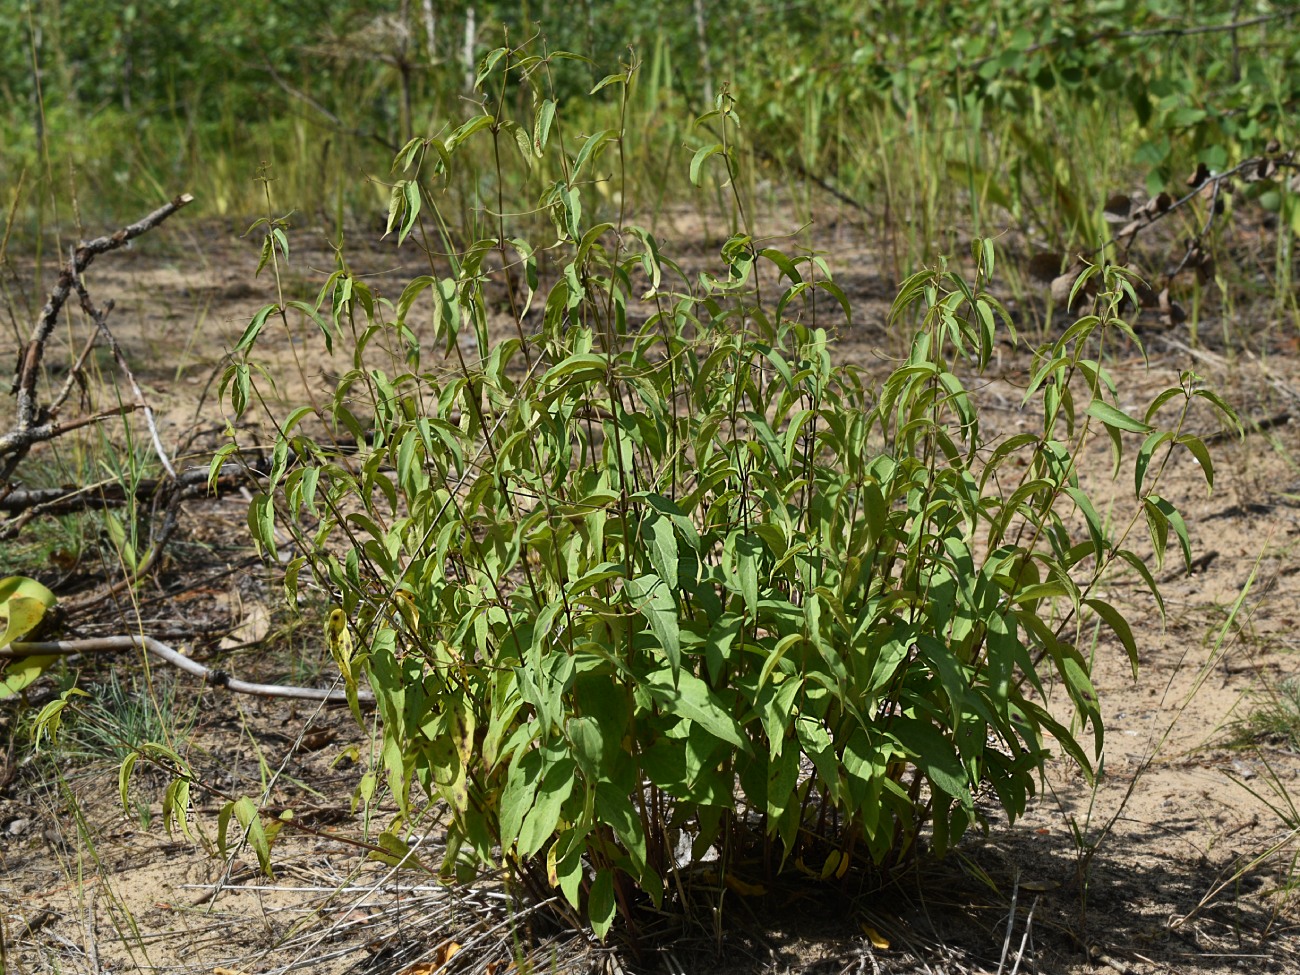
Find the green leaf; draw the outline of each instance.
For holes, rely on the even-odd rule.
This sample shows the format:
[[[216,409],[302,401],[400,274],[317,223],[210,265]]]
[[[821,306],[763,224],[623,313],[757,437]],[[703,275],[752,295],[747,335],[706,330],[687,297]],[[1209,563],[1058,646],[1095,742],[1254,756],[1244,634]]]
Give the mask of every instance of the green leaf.
[[[614,920],[616,908],[614,892],[614,872],[608,868],[601,868],[597,872],[592,884],[588,902],[588,914],[592,929],[597,938],[603,942]]]
[[[1139,662],[1138,651],[1131,628],[1127,620],[1114,606],[1099,599],[1087,598],[1083,602],[1091,608],[1105,621],[1120,640],[1129,657],[1134,680],[1138,678]]]
[[[737,561],[737,576],[748,613],[751,619],[757,618],[758,605],[759,559],[763,551],[762,542],[756,537],[741,534],[735,538],[735,546]]]
[[[896,718],[888,728],[913,758],[918,768],[922,770],[933,785],[951,797],[962,800],[963,804],[969,804],[971,800],[966,773],[951,741],[927,720],[914,718]]]
[[[523,822],[517,841],[518,855],[526,860],[540,850],[552,836],[558,823],[562,805],[568,798],[575,784],[576,764],[573,759],[566,758],[549,765],[537,790],[535,803]]]
[[[701,680],[686,669],[675,674],[661,670],[650,675],[643,685],[652,698],[670,713],[685,717],[713,735],[736,746],[747,754],[751,754],[752,750],[740,724],[733,715],[732,710]]]
[[[1142,558],[1130,550],[1122,549],[1115,553],[1130,565],[1139,575],[1143,580],[1156,602],[1163,622],[1166,615],[1164,601],[1155,578]]]
[[[1075,502],[1086,521],[1096,557],[1101,560],[1109,547],[1109,542],[1101,519],[1087,494],[1080,488],[1069,486],[1064,489]]]
[[[548,98],[543,100],[538,109],[534,124],[533,141],[533,149],[537,157],[542,158],[556,113],[556,103]]]
[[[1086,413],[1109,427],[1129,432],[1140,433],[1150,432],[1151,428],[1148,424],[1131,417],[1117,408],[1099,399],[1094,399],[1087,408]]]
[[[611,141],[617,141],[619,137],[617,130],[607,129],[589,136],[580,149],[575,159],[571,180],[575,181],[579,179],[587,165],[594,162],[605,145]],[[574,234],[575,238],[581,235]]]
[[[690,164],[690,180],[693,185],[699,186],[701,182],[700,176],[703,163],[712,156],[724,152],[722,144],[713,144],[702,147],[695,152]]]
[[[1201,438],[1191,435],[1182,435],[1177,438],[1177,443],[1187,448],[1192,454],[1201,468],[1207,484],[1207,494],[1213,493],[1214,467],[1208,447]]]
[[[278,309],[278,305],[272,303],[264,306],[255,314],[245,330],[235,348],[235,352],[247,352],[256,341],[270,314]]]
[[[413,228],[421,211],[422,198],[418,182],[414,180],[406,182],[403,188],[403,193],[405,209],[405,214],[402,227],[399,233],[398,242],[399,246],[403,243]]]
[[[1144,441],[1138,453],[1134,466],[1135,488],[1135,496],[1140,498],[1148,469],[1155,451],[1159,446],[1173,438],[1173,434],[1166,431],[1157,431],[1149,435]]]
[[[643,529],[649,543],[646,550],[655,572],[667,585],[674,589],[678,587],[678,547],[677,536],[672,523],[667,518],[653,513],[647,520]]]
[[[681,668],[681,645],[678,607],[671,588],[657,576],[645,575],[627,581],[626,588],[634,609],[644,617],[663,650],[674,673]]]
[[[270,844],[263,826],[257,806],[250,797],[241,797],[233,803],[233,814],[244,830],[247,842],[256,855],[261,869],[266,876],[272,876],[270,857]]]
[[[607,75],[590,90],[589,94],[595,94],[611,84],[620,83],[625,84],[627,80],[627,73],[615,73]]]
[[[1189,534],[1185,521],[1175,506],[1160,496],[1151,493],[1144,501],[1149,519],[1153,510],[1159,513],[1165,524],[1172,526],[1182,550],[1187,571],[1191,572],[1192,558]],[[1158,551],[1163,554],[1163,544]]]

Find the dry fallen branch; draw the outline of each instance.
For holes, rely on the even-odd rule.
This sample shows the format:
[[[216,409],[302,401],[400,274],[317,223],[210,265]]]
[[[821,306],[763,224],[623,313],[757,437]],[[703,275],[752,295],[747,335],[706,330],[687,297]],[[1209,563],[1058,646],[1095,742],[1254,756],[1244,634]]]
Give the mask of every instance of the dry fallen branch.
[[[187,497],[207,493],[210,473],[208,467],[191,467],[180,472],[173,482],[159,477],[139,480],[130,491],[119,480],[108,480],[84,486],[18,490],[0,494],[0,512],[16,513],[32,511],[41,514],[64,514],[79,511],[119,507],[132,499],[138,502],[152,499],[165,485],[172,484]],[[212,494],[217,495],[237,490],[250,483],[250,479],[267,472],[256,465],[226,463],[211,484]],[[0,524],[0,539],[8,537]],[[117,410],[104,415],[117,415]]]
[[[1092,280],[1076,295],[1073,288],[1090,261],[1113,246],[1119,248],[1118,263],[1127,267],[1132,246],[1147,229],[1199,199],[1208,200],[1207,213],[1187,241],[1184,254],[1172,267],[1163,272],[1161,285],[1134,284],[1141,308],[1157,309],[1170,325],[1184,321],[1187,312],[1170,296],[1174,280],[1185,270],[1192,269],[1201,283],[1211,279],[1214,269],[1214,257],[1205,242],[1224,207],[1223,193],[1231,193],[1235,184],[1277,180],[1300,171],[1300,161],[1295,150],[1283,152],[1280,145],[1274,142],[1269,144],[1264,155],[1251,157],[1219,173],[1213,173],[1202,162],[1186,181],[1189,192],[1176,198],[1168,192],[1162,192],[1138,206],[1129,194],[1115,194],[1106,201],[1104,211],[1107,222],[1124,225],[1109,240],[1090,250],[1078,252],[1073,262],[1062,271],[1065,255],[1051,252],[1038,253],[1030,260],[1029,271],[1034,278],[1050,282],[1053,301],[1062,305],[1074,297],[1071,307],[1096,294],[1096,284]]]
[[[255,683],[239,680],[220,670],[214,670],[182,654],[171,647],[147,636],[129,635],[88,639],[14,643],[0,650],[0,658],[119,652],[141,648],[183,671],[202,678],[206,683],[235,692],[264,697],[273,697],[347,704],[347,695],[343,690],[310,688]],[[374,704],[373,694],[365,690],[357,690],[357,701],[363,704]]]
[[[50,406],[43,407],[38,403],[37,387],[46,344],[56,325],[59,314],[73,290],[78,288],[79,279],[98,255],[120,248],[133,239],[152,229],[193,200],[191,194],[182,194],[137,222],[108,235],[80,244],[63,268],[34,326],[30,339],[21,353],[11,391],[16,398],[16,415],[13,428],[0,436],[0,482],[7,482],[18,465],[36,443],[49,440],[93,420],[86,418],[63,424],[56,423],[58,408],[67,395],[61,391]],[[77,360],[83,365],[86,353]]]
[[[107,325],[107,317],[115,305],[111,300],[101,309],[96,308],[82,282],[77,277],[74,281],[74,286],[79,296],[81,307],[96,325],[97,333],[105,339],[115,360],[130,384],[138,407],[144,414],[155,453],[167,473],[174,479],[176,472],[161,442],[153,414],[119,344]]]

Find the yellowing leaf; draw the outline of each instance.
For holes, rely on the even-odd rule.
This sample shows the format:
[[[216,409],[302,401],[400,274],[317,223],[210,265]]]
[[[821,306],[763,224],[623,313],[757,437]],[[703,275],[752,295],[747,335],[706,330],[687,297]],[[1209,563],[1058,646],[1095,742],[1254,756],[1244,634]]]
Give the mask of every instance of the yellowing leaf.
[[[31,632],[43,617],[47,609],[55,604],[55,596],[49,589],[34,580],[17,576],[0,579],[0,649]]]
[[[840,880],[845,876],[851,863],[851,857],[846,853],[841,856],[840,862],[835,872],[835,877]]]
[[[861,926],[863,931],[867,936],[873,947],[882,950],[890,948],[890,942],[871,926],[862,921]]]
[[[832,850],[822,867],[820,875],[820,879],[825,880],[831,877],[837,870],[843,857],[839,850]]]
[[[402,970],[400,975],[432,975],[445,967],[448,963],[463,947],[458,943],[453,941],[448,941],[439,946],[432,961],[416,963]]]
[[[763,885],[751,884],[743,881],[731,874],[726,874],[724,880],[727,887],[734,892],[743,896],[763,896],[768,892]]]

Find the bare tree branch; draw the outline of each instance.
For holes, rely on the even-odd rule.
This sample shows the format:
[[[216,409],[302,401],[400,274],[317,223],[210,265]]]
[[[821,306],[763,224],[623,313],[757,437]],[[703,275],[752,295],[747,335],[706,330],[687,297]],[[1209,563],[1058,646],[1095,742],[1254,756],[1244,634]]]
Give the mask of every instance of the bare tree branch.
[[[348,703],[346,692],[338,689],[325,689],[255,683],[239,680],[222,671],[212,669],[182,654],[171,647],[147,636],[129,635],[88,639],[14,643],[0,650],[0,659],[7,658],[119,652],[141,648],[183,671],[202,678],[206,683],[235,692],[264,697],[274,697],[344,704]],[[373,693],[360,688],[357,692],[357,702],[368,705],[374,704]]]
[[[106,340],[114,357],[130,384],[137,404],[144,414],[155,452],[167,473],[174,479],[176,472],[161,442],[153,414],[119,344],[107,325],[107,316],[113,307],[113,302],[109,301],[102,310],[96,308],[80,279],[74,277],[74,286],[79,296],[81,307],[95,323],[98,331]]]
[[[16,398],[16,417],[13,429],[0,437],[0,482],[8,481],[17,465],[35,443],[51,439],[64,430],[52,423],[52,408],[39,406],[37,388],[45,346],[55,326],[60,312],[81,276],[98,255],[117,249],[160,224],[178,210],[192,202],[193,197],[186,192],[140,220],[110,235],[102,236],[80,244],[62,270],[33,328],[31,336],[20,356],[11,392]]]

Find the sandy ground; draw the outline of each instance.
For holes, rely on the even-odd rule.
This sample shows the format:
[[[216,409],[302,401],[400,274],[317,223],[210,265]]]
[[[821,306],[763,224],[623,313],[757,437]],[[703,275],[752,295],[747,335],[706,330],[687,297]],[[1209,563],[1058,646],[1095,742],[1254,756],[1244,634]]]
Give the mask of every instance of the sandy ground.
[[[1161,574],[1169,616],[1163,626],[1150,596],[1137,586],[1115,585],[1106,595],[1130,614],[1140,643],[1141,673],[1135,682],[1118,642],[1105,630],[1090,645],[1107,730],[1103,774],[1094,789],[1066,762],[1053,762],[1027,815],[1010,827],[996,818],[988,837],[973,835],[948,859],[898,877],[856,876],[831,892],[785,887],[756,902],[734,901],[723,934],[692,925],[638,957],[543,932],[538,970],[786,972],[1176,972],[1299,971],[1295,894],[1300,758],[1278,741],[1239,746],[1240,722],[1295,674],[1300,594],[1300,426],[1278,417],[1299,407],[1300,357],[1261,308],[1252,319],[1270,336],[1247,354],[1207,343],[1190,353],[1187,327],[1147,332],[1149,363],[1129,354],[1112,371],[1134,404],[1195,368],[1249,420],[1277,420],[1269,430],[1214,444],[1218,480],[1211,496],[1189,456],[1175,461],[1163,489],[1191,524],[1198,571],[1185,575],[1172,552]],[[197,843],[157,825],[163,778],[142,774],[130,815],[118,803],[116,767],[102,756],[53,770],[36,760],[19,767],[0,797],[0,972],[385,972],[427,975],[448,958],[447,938],[465,946],[453,969],[501,972],[512,954],[510,906],[489,884],[472,892],[443,888],[368,860],[355,844],[374,835],[348,803],[362,771],[347,750],[367,743],[344,712],[203,692],[192,679],[154,672],[158,686],[171,687],[191,751],[232,792],[263,791],[317,831],[281,834],[274,882],[255,873],[246,850],[227,861],[213,855],[215,804],[194,810]],[[254,280],[256,247],[221,228],[187,226],[183,214],[130,251],[101,258],[88,279],[95,296],[118,301],[110,321],[183,464],[204,464],[224,427],[213,380],[253,311],[276,295],[268,274]],[[223,665],[243,675],[291,681],[322,667],[314,633],[281,632],[274,581],[249,561],[243,497],[230,495],[189,504],[166,578],[142,594],[142,617],[153,632],[188,640],[204,654],[271,638],[282,649],[269,655],[236,649]],[[842,329],[837,354],[881,373],[901,340],[884,326],[894,283],[878,269],[869,235],[850,222],[818,231],[832,267],[854,303],[856,320]],[[1008,350],[983,393],[991,427],[1013,431],[1028,357]],[[424,268],[411,249],[349,244],[351,265],[391,292]],[[325,381],[336,366],[272,328],[262,349],[278,365],[285,399],[295,396],[297,352],[310,382]],[[297,230],[285,287],[308,299],[334,263],[320,235]],[[70,623],[78,635],[118,631],[132,620],[110,601]],[[1105,448],[1085,467],[1091,488],[1123,505],[1126,485],[1110,485]],[[704,256],[711,249],[680,221],[670,233]],[[85,681],[105,681],[113,666],[87,661]],[[52,359],[78,344],[75,333],[62,331]],[[5,330],[0,360],[12,361],[17,342]],[[122,658],[116,666],[124,681],[138,665]],[[1219,322],[1206,318],[1201,336],[1220,334]],[[864,924],[889,943],[874,947]]]

